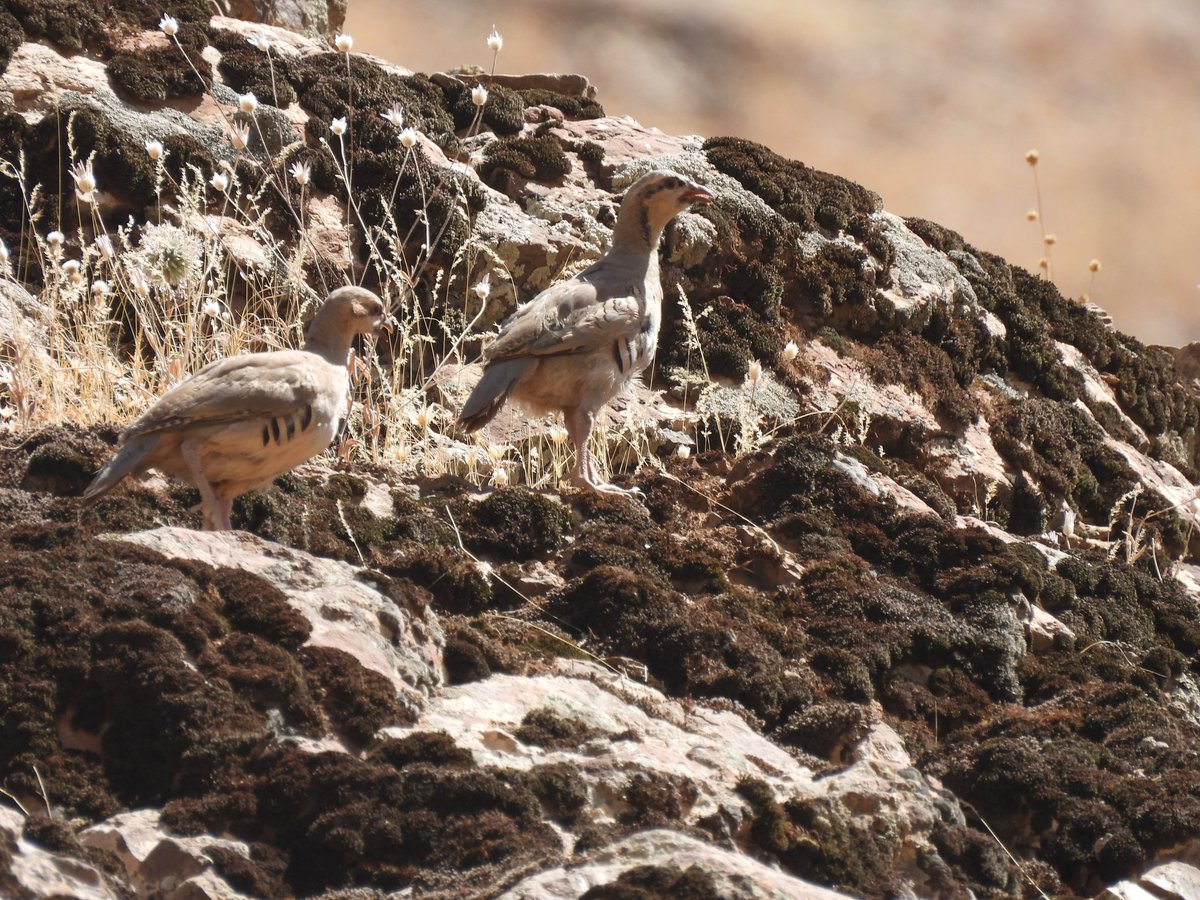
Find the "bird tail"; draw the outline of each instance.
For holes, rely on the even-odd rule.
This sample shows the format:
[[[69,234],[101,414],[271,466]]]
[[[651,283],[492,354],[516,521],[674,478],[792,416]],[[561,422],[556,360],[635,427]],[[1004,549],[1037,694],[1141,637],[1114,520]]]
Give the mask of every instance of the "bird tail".
[[[161,435],[156,432],[132,437],[97,474],[82,495],[81,500],[88,505],[108,493],[127,475],[142,469],[145,459],[159,444]]]
[[[489,364],[465,403],[458,419],[458,424],[470,433],[483,427],[493,418],[504,404],[516,383],[529,369],[532,363],[527,359],[513,359]]]

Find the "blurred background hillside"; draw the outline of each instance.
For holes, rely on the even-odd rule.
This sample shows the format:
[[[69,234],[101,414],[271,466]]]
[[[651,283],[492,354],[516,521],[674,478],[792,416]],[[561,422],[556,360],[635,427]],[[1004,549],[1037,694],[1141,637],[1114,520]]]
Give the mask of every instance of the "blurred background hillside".
[[[927,218],[959,231],[973,244],[1036,271],[1042,252],[1040,227],[1025,217],[1037,201],[1025,151],[1038,148],[1045,228],[1058,238],[1051,250],[1054,280],[1067,296],[1086,294],[1112,314],[1118,327],[1149,342],[1179,345],[1200,338],[1200,4],[1193,0],[1080,0],[1068,3],[1010,0],[968,4],[945,0],[406,0],[350,0],[346,30],[356,38],[355,47],[421,72],[492,62],[484,41],[494,22],[505,41],[497,72],[577,72],[590,76],[606,109],[673,133],[743,136],[818,168],[851,178],[881,194],[890,212]],[[1088,264],[1095,257],[1103,263],[1092,284]]]

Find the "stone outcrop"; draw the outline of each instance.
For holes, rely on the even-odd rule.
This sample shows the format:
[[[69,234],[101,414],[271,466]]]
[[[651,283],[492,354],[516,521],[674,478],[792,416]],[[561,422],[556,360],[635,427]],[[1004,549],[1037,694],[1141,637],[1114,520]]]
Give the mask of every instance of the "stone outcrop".
[[[355,277],[396,296],[380,267],[418,258],[400,303],[475,327],[445,360],[400,343],[382,349],[383,365],[421,371],[388,399],[433,411],[418,428],[421,459],[389,460],[362,415],[345,450],[238,501],[233,535],[193,533],[195,492],[161,479],[133,483],[85,510],[76,499],[116,433],[63,422],[15,432],[38,411],[31,374],[56,366],[54,278],[42,272],[17,182],[0,180],[0,235],[11,252],[0,298],[0,411],[11,433],[0,454],[0,895],[219,897],[405,892],[438,897],[1190,896],[1200,821],[1197,573],[1194,565],[1199,398],[1190,353],[1143,346],[1040,280],[930,222],[891,215],[872,191],[737,138],[674,137],[603,110],[583,77],[497,79],[477,123],[469,73],[425,77],[384,61],[342,55],[284,27],[213,16],[202,3],[180,8],[179,48],[155,31],[158,13],[120,2],[88,55],[66,23],[13,6],[4,22],[0,157],[13,165],[21,151],[47,209],[75,209],[57,169],[70,121],[80,159],[95,153],[98,215],[130,225],[131,254],[153,220],[211,235],[238,272],[225,303],[233,309],[265,278],[284,312],[328,279]],[[622,189],[658,165],[708,184],[718,202],[673,224],[661,250],[667,305],[656,371],[611,412],[614,466],[634,446],[626,478],[646,493],[636,504],[555,488],[547,424],[501,417],[487,439],[543,485],[485,491],[469,478],[483,450],[448,427],[483,334],[518,303],[602,253]],[[252,227],[218,202],[188,211],[160,201],[144,140],[169,146],[163,178],[277,178]],[[329,121],[351,112],[357,207],[348,211],[329,148]],[[325,34],[340,13],[278,7],[276,24]],[[381,113],[396,102],[418,134],[410,157]],[[80,259],[96,237],[85,223],[65,240],[67,256]],[[255,127],[247,150],[232,149],[225,116]],[[272,40],[272,65],[244,39],[255,28]],[[285,174],[298,161],[312,166],[303,192]],[[493,290],[483,306],[469,292],[487,273]],[[399,242],[372,246],[393,217]],[[233,110],[245,91],[259,97],[252,114]],[[182,60],[180,46],[202,69],[204,88]]]

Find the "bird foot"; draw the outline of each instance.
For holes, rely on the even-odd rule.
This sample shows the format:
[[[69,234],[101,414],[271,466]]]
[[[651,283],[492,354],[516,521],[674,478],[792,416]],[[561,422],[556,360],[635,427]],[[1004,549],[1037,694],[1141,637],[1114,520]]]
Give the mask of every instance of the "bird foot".
[[[580,477],[575,477],[574,482],[577,487],[592,490],[598,493],[615,496],[643,499],[645,495],[638,487],[624,488],[611,483]]]

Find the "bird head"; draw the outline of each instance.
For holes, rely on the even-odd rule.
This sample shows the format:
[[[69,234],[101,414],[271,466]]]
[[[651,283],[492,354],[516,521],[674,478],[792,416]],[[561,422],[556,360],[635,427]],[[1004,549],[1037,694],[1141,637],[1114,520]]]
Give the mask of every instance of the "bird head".
[[[644,243],[652,247],[656,246],[663,229],[672,218],[696,204],[705,204],[713,202],[714,196],[708,189],[674,172],[663,170],[655,170],[643,176],[628,189],[620,207],[617,230],[630,236],[638,235]]]
[[[390,332],[392,327],[391,320],[381,299],[372,291],[356,286],[346,286],[334,290],[328,297],[310,326],[310,334],[321,322],[321,327],[349,334]]]

